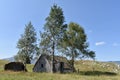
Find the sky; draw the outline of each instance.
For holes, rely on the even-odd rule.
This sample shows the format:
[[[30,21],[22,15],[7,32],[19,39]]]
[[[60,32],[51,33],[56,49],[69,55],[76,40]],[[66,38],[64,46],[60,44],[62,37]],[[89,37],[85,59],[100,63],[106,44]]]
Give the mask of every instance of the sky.
[[[84,28],[87,35],[87,40],[89,43],[89,49],[95,51],[96,55],[96,60],[101,61],[120,61],[120,36],[119,38],[120,32],[120,0],[0,0],[0,59],[12,57],[16,55],[18,51],[18,49],[16,48],[18,40],[21,36],[20,35],[24,33],[25,24],[26,26],[30,20],[36,30],[38,38],[39,40],[39,31],[43,31],[43,27],[45,23],[45,19],[49,14],[51,6],[55,3],[56,4],[61,7],[64,13],[65,19],[65,23],[69,24],[71,22],[75,22],[79,24]]]

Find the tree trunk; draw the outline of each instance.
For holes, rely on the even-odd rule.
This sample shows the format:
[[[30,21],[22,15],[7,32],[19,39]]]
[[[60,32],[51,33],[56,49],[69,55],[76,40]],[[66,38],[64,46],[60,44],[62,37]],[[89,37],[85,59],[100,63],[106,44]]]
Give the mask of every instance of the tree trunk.
[[[52,73],[56,72],[55,71],[55,67],[54,58],[54,49],[55,51],[54,47],[55,49],[55,44],[53,40],[52,52]]]
[[[72,67],[72,71],[74,72],[74,58],[72,57],[71,63]]]
[[[74,66],[74,51],[72,49],[72,57],[71,64],[73,73],[75,71]]]
[[[29,57],[27,57],[25,63],[27,64],[31,64],[31,61]]]

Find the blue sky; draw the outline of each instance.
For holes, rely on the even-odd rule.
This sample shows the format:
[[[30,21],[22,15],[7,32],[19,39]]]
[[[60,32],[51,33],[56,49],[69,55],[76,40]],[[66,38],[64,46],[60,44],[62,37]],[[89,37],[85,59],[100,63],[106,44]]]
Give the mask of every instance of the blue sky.
[[[103,61],[113,61],[120,60],[120,36],[119,38],[120,30],[119,32],[120,28],[120,1],[118,0],[0,0],[0,46],[0,59],[4,58],[11,57],[17,54],[18,49],[16,48],[17,42],[20,37],[20,35],[24,32],[25,24],[28,24],[29,21],[31,21],[35,28],[38,35],[37,35],[39,38],[39,31],[41,31],[45,23],[45,18],[49,15],[50,9],[50,8],[54,3],[54,2],[60,6],[63,9],[66,23],[68,23],[72,21],[77,23],[81,25],[84,28],[88,38],[89,46],[90,49],[95,51],[96,53],[96,60]]]

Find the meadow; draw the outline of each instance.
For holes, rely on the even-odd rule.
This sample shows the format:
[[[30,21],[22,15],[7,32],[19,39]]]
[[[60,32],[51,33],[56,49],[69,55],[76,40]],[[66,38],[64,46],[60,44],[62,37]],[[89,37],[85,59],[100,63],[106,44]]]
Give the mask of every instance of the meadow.
[[[111,63],[100,62],[86,61],[77,61],[76,60],[75,65],[77,72],[75,73],[62,73],[64,74],[56,73],[36,73],[32,72],[33,65],[27,65],[28,72],[16,72],[8,71],[4,71],[4,64],[8,63],[8,61],[0,60],[0,80],[104,80],[102,79],[107,80],[120,80],[120,76],[119,72],[120,70],[118,65]]]

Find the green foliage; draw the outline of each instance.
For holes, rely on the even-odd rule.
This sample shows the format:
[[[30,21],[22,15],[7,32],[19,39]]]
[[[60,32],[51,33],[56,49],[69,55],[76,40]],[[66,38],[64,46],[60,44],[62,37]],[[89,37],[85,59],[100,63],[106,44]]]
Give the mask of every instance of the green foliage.
[[[71,63],[70,61],[71,65],[71,66],[74,70],[74,61],[76,58],[80,58],[84,56],[90,57],[94,58],[95,56],[93,51],[90,51],[86,48],[88,48],[87,37],[84,30],[79,24],[72,22],[68,25],[68,28],[64,35],[63,39],[61,43],[62,50],[65,55],[71,59]]]
[[[46,23],[44,27],[45,32],[41,33],[41,40],[40,45],[42,50],[43,48],[43,53],[47,52],[52,53],[53,59],[52,58],[53,71],[54,73],[54,65],[53,61],[54,63],[54,58],[55,50],[56,50],[58,45],[59,45],[60,42],[63,37],[64,32],[66,29],[66,25],[64,25],[64,18],[62,9],[58,6],[57,5],[53,5],[51,8],[49,15],[46,19]]]
[[[64,33],[64,31],[65,31],[67,26],[65,25],[64,24],[64,18],[62,9],[56,5],[53,5],[51,8],[49,15],[46,19],[46,23],[44,27],[45,32],[41,33],[41,40],[40,45],[44,47],[44,49],[50,48],[54,46],[55,46],[56,48],[56,44],[57,46],[62,37]],[[54,42],[54,45],[53,44]]]
[[[64,25],[64,18],[62,9],[56,5],[53,5],[51,8],[50,14],[49,15],[46,19],[46,23],[44,27],[45,32],[41,33],[41,40],[40,45],[43,53],[48,52],[52,53],[53,57],[53,61],[54,60],[54,56],[55,50],[58,50],[65,54],[67,57],[71,58],[71,66],[73,69],[74,65],[74,61],[76,58],[89,57],[94,58],[95,56],[95,52],[89,50],[88,48],[87,37],[84,30],[79,24],[72,22],[67,26],[67,25],[68,24]]]
[[[31,63],[31,58],[32,60],[33,56],[36,52],[36,46],[37,48],[36,41],[36,33],[34,28],[31,22],[30,21],[28,25],[26,25],[24,34],[22,34],[20,39],[18,40],[17,47],[19,49],[18,53],[15,57],[15,58],[17,61],[20,60],[25,63]]]
[[[54,4],[51,8],[49,15],[46,19],[46,23],[44,29],[50,33],[53,39],[57,40],[59,37],[62,37],[60,36],[63,30],[64,26],[63,27],[64,19],[63,12],[61,8],[59,6],[55,5]]]

